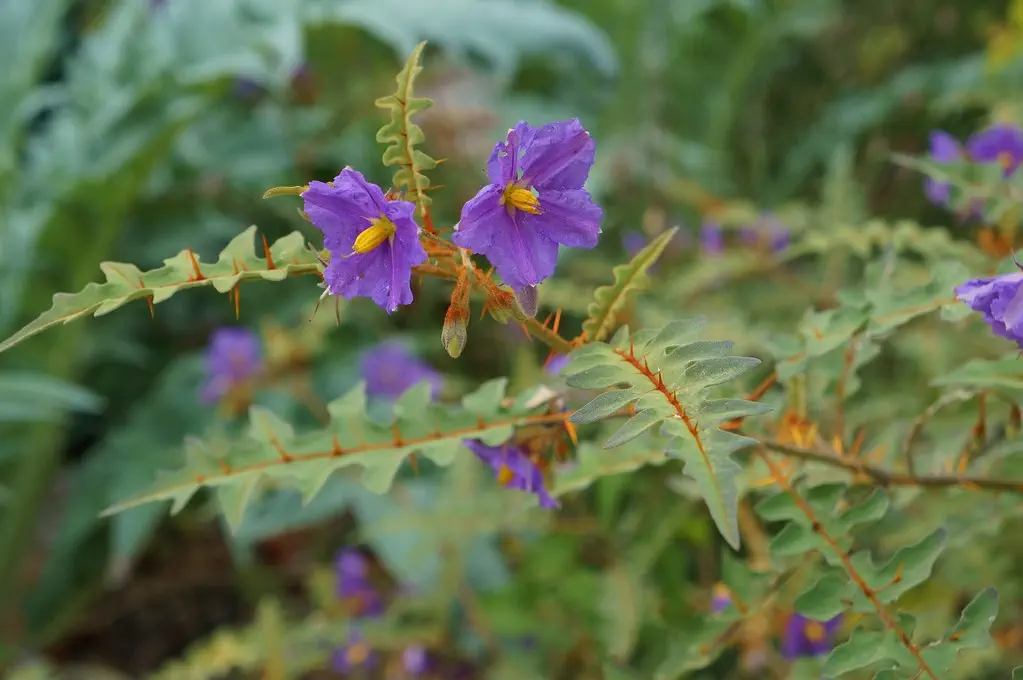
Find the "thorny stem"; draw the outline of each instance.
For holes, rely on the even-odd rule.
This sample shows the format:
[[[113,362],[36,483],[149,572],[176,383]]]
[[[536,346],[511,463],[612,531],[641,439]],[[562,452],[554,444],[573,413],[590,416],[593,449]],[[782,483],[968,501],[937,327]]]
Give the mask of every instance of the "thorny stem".
[[[799,494],[789,482],[784,472],[771,457],[759,446],[756,453],[768,467],[775,481],[784,492],[788,493],[812,527],[813,531],[822,539],[839,560],[847,574],[875,609],[882,622],[899,637],[900,641],[915,659],[921,672],[935,680],[940,680],[923,657],[920,650],[898,625],[878,598],[875,590],[868,585],[858,571],[847,553],[823,527],[809,503]]]

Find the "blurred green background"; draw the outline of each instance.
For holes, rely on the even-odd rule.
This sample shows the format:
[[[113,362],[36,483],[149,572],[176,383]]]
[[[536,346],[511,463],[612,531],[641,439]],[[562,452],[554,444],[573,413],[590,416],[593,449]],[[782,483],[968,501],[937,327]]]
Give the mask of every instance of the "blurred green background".
[[[890,153],[924,154],[935,127],[962,137],[1016,106],[1023,72],[1005,0],[113,0],[7,0],[0,5],[0,323],[5,337],[46,309],[54,291],[73,291],[100,277],[100,261],[130,262],[148,270],[187,247],[209,262],[237,234],[253,223],[271,241],[297,229],[319,244],[319,233],[297,215],[295,199],[260,200],[265,188],[331,178],[347,164],[386,188],[392,176],[373,137],[385,117],[372,101],[393,91],[395,72],[419,40],[430,41],[416,92],[436,102],[420,119],[431,155],[446,161],[434,172],[434,224],[449,227],[479,186],[490,147],[519,119],[536,125],[578,115],[597,141],[599,155],[588,187],[607,212],[597,251],[569,253],[544,291],[542,315],[561,307],[569,336],[577,330],[591,292],[626,255],[629,240],[683,227],[658,267],[654,293],[636,317],[658,323],[681,311],[706,311],[741,351],[762,355],[767,330],[792,328],[805,308],[825,297],[828,279],[801,279],[798,270],[773,275],[765,292],[756,252],[701,257],[697,227],[710,216],[732,229],[770,210],[795,234],[841,228],[854,231],[870,217],[950,225],[957,238],[972,238],[945,210],[927,203],[919,175],[888,162]],[[406,480],[407,489],[370,499],[346,480],[305,508],[289,496],[260,501],[234,537],[202,502],[169,519],[161,507],[143,507],[108,520],[97,515],[179,460],[184,438],[242,428],[235,417],[199,402],[203,348],[215,327],[239,323],[261,330],[269,351],[283,357],[292,381],[256,397],[297,425],[316,423],[301,404],[309,390],[331,400],[358,380],[358,355],[382,339],[400,335],[446,377],[446,390],[455,395],[485,379],[509,375],[513,389],[541,381],[545,350],[489,320],[471,324],[468,348],[458,362],[446,356],[438,338],[449,290],[427,281],[413,306],[388,317],[370,303],[344,304],[336,326],[332,300],[313,312],[320,290],[303,279],[243,286],[236,323],[233,302],[206,289],[179,295],[149,312],[143,303],[52,330],[0,356],[0,648],[6,663],[44,657],[60,668],[87,663],[143,678],[223,626],[275,625],[267,594],[292,612],[320,608],[304,586],[344,543],[367,542],[396,591],[414,585],[432,595],[425,620],[475,631],[471,640],[441,636],[435,648],[475,669],[467,677],[487,677],[480,654],[508,648],[518,629],[539,639],[548,678],[600,677],[594,650],[602,602],[589,588],[632,541],[657,541],[657,610],[683,611],[714,582],[721,545],[704,513],[689,513],[658,530],[633,527],[680,497],[662,483],[637,501],[645,476],[608,478],[556,518],[513,527],[497,515],[477,534],[493,544],[450,569],[443,542],[424,533],[439,522],[460,522],[488,492],[475,469]],[[527,602],[564,589],[566,602],[536,630]],[[522,560],[521,535],[543,534],[527,551],[542,566],[512,579],[503,571]],[[259,662],[238,663],[242,677],[276,677]],[[821,271],[841,282],[845,265],[831,259]],[[244,657],[237,640],[209,658]],[[368,529],[388,517],[400,529]],[[498,618],[499,634],[476,619]],[[461,510],[443,504],[460,493]]]

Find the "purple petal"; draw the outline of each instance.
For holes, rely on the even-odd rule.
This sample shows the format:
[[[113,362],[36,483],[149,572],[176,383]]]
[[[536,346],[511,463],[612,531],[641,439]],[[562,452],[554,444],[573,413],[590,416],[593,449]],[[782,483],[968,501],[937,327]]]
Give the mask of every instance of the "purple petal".
[[[429,365],[417,357],[402,343],[391,339],[362,354],[360,365],[362,376],[366,383],[366,394],[372,397],[396,398],[416,384],[425,380],[429,382],[431,387],[431,396],[435,398],[443,387],[443,377]]]
[[[926,197],[932,202],[938,205],[947,205],[950,199],[950,194],[951,186],[949,183],[939,182],[929,177],[924,179],[924,189]]]
[[[262,355],[259,337],[249,329],[242,327],[224,327],[218,329],[212,334],[205,358],[208,381],[200,392],[201,399],[209,403],[216,402],[233,387],[254,377],[262,369]]]
[[[954,137],[946,132],[939,130],[934,130],[930,136],[930,154],[932,159],[940,163],[951,163],[961,158],[962,154],[962,149],[958,140]]]
[[[600,223],[603,217],[603,210],[593,202],[589,193],[583,189],[567,190],[545,190],[541,191],[539,197],[541,214],[521,213],[521,223],[528,229],[535,230],[548,239],[568,247],[593,248],[598,242],[600,231]]]
[[[486,248],[472,248],[486,256],[506,284],[513,288],[523,288],[536,285],[553,274],[556,266],[558,251],[558,243],[548,238],[539,231],[526,225],[523,219],[524,213],[515,210],[511,216],[506,210],[496,214],[493,220],[485,226],[492,240]],[[460,241],[456,232],[455,242],[464,248],[468,242],[483,243],[483,239],[467,239]]]
[[[595,158],[595,143],[577,117],[569,120],[550,123],[535,129],[531,138],[522,142],[523,156],[521,162],[523,180],[540,190],[561,190],[582,189]]]
[[[634,231],[627,231],[622,238],[622,245],[628,256],[633,257],[647,244],[647,238],[642,232]]]
[[[508,218],[505,206],[501,204],[502,187],[492,184],[484,187],[462,207],[460,219],[452,238],[455,244],[461,247],[485,254],[492,249],[496,232]]]
[[[519,158],[522,152],[523,144],[531,140],[535,129],[522,120],[513,128],[509,130],[505,141],[496,144],[488,162],[488,178],[490,183],[502,187],[519,180]]]
[[[716,221],[708,221],[701,224],[700,237],[701,246],[705,253],[711,255],[716,255],[721,253],[724,248],[724,235],[721,227]]]
[[[975,311],[980,312],[994,333],[1002,337],[1015,341],[1019,347],[1023,349],[1023,288],[1023,273],[1014,273],[995,277],[970,280],[955,289],[956,298],[967,304]]]
[[[552,375],[558,375],[561,371],[569,362],[569,356],[555,353],[547,362],[544,368],[544,371]]]
[[[558,501],[550,496],[546,488],[543,472],[520,447],[507,443],[499,447],[488,446],[477,440],[464,440],[463,444],[500,476],[509,475],[508,479],[501,480],[506,488],[521,490],[536,495],[542,508],[550,509],[559,507]]]
[[[967,142],[967,147],[970,158],[974,161],[980,163],[1004,162],[1002,158],[1007,159],[1008,163],[1005,169],[1006,174],[1010,174],[1015,171],[1023,160],[1023,130],[1011,125],[995,125],[973,135]]]
[[[408,647],[403,651],[402,658],[404,668],[406,672],[414,676],[422,675],[428,669],[428,654],[426,649],[420,645],[413,645]]]

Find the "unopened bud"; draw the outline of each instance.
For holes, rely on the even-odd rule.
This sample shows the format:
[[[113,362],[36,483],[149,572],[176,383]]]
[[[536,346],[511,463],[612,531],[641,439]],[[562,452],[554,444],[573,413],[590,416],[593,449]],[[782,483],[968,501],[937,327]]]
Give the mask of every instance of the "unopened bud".
[[[538,290],[536,286],[529,286],[524,288],[513,289],[515,299],[524,314],[530,318],[535,317],[538,310]]]
[[[451,301],[447,310],[442,328],[441,339],[442,344],[449,355],[453,358],[459,357],[467,343],[467,328],[469,317],[469,274],[467,269],[463,269],[460,273],[452,294]]]

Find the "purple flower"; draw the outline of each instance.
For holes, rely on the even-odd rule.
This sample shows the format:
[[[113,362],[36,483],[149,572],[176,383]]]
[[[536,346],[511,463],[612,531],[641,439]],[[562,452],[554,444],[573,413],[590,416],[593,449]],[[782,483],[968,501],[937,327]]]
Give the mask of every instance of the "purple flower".
[[[1023,161],[1023,131],[1014,126],[1002,124],[990,127],[971,136],[967,143],[967,150],[972,161],[979,163],[998,163],[1002,166],[1005,176],[1011,175]]]
[[[356,668],[374,665],[376,655],[365,639],[363,634],[356,628],[350,630],[347,643],[336,650],[333,656],[332,665],[335,670],[341,673],[347,673]]]
[[[533,462],[522,448],[509,443],[499,446],[488,446],[477,440],[464,440],[463,442],[476,456],[495,471],[498,482],[507,488],[520,490],[535,494],[538,498],[540,506],[544,508],[559,508],[559,504],[547,491],[542,470]]]
[[[731,602],[731,594],[727,586],[719,582],[714,585],[711,606],[712,612],[719,613],[725,610]]]
[[[505,141],[495,145],[487,166],[489,183],[463,207],[453,240],[459,246],[485,255],[505,282],[515,290],[534,286],[553,274],[560,244],[567,247],[592,248],[597,244],[603,212],[583,187],[594,160],[595,143],[577,118],[535,128],[523,121],[510,130]]]
[[[755,226],[740,228],[740,239],[744,246],[751,248],[755,248],[760,245],[761,237],[760,230]]]
[[[418,677],[427,671],[429,665],[428,652],[422,645],[412,645],[404,649],[402,656],[403,667],[408,674],[414,677]]]
[[[720,224],[712,220],[707,220],[701,225],[700,234],[700,244],[705,254],[712,255],[718,255],[724,250],[724,234]]]
[[[364,353],[361,359],[361,373],[366,382],[366,394],[372,397],[395,399],[414,385],[425,380],[429,382],[432,396],[436,397],[443,387],[442,377],[430,366],[411,353],[403,343],[395,340],[389,340]]]
[[[981,313],[985,321],[991,328],[994,333],[1015,342],[1023,350],[1023,295],[1020,290],[1023,283],[1023,271],[987,278],[971,279],[955,289],[956,298],[970,306],[973,310]]]
[[[647,238],[642,232],[631,230],[625,233],[622,238],[622,244],[624,249],[629,257],[634,257],[641,249],[647,245]]]
[[[544,368],[544,371],[551,375],[558,375],[561,371],[569,362],[569,358],[567,355],[555,354],[548,359]]]
[[[949,134],[940,130],[934,130],[930,136],[930,155],[932,160],[942,164],[953,163],[962,157],[963,151],[959,142]],[[925,179],[925,194],[930,201],[940,205],[948,205],[951,184],[937,181],[929,177]]]
[[[339,553],[335,560],[336,586],[335,590],[337,597],[350,605],[355,617],[372,617],[380,615],[383,611],[383,607],[380,595],[368,580],[368,564],[365,557],[358,551],[347,547]]]
[[[206,354],[206,371],[209,379],[202,389],[200,395],[203,401],[210,403],[218,401],[233,388],[253,378],[262,369],[262,357],[259,337],[249,329],[241,327],[222,327],[213,333]]]
[[[835,635],[841,623],[841,614],[825,622],[821,622],[809,619],[798,613],[793,613],[787,621],[782,643],[782,655],[791,660],[801,657],[821,656],[828,653],[833,647]]]
[[[413,217],[415,204],[401,200],[388,201],[379,187],[366,181],[361,173],[347,167],[329,184],[313,180],[302,194],[305,211],[314,225],[324,233],[324,246],[330,253],[330,262],[323,275],[329,293],[347,298],[368,297],[390,313],[414,300],[410,284],[412,268],[426,261],[427,255],[418,239],[419,229]]]

